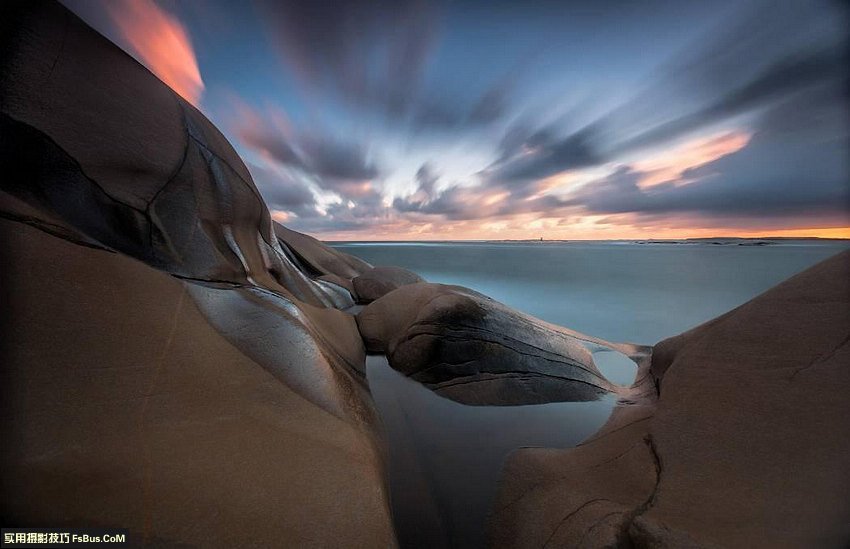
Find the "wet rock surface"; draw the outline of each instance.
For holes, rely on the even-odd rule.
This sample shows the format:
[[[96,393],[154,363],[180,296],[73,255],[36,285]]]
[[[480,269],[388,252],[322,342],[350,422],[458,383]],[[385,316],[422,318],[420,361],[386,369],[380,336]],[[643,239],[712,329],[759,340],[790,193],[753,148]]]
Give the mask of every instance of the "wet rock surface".
[[[356,317],[368,351],[385,352],[392,367],[446,397],[466,404],[503,405],[593,400],[615,389],[593,365],[592,355],[579,335],[515,311],[479,293],[461,287],[424,283],[419,283],[399,288],[367,306]]]

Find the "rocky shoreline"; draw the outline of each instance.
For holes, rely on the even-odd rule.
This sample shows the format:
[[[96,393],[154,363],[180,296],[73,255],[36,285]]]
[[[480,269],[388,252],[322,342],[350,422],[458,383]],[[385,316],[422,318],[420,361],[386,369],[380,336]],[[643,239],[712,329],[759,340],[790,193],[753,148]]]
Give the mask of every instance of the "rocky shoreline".
[[[274,222],[246,167],[225,138],[200,112],[57,2],[4,3],[0,25],[0,155],[6,176],[0,184],[3,312],[2,523],[19,526],[111,526],[125,528],[142,544],[208,546],[396,546],[385,471],[386,450],[366,377],[366,352],[385,353],[391,367],[444,397],[467,405],[493,406],[591,400],[614,393],[620,402],[603,430],[572,450],[517,450],[505,468],[488,535],[493,546],[840,546],[850,540],[849,405],[845,395],[850,383],[850,253],[842,253],[717,319],[654,347],[611,343],[534,319],[467,288],[428,283],[415,273],[394,267],[376,267]],[[609,382],[595,365],[588,344],[621,351],[640,364],[636,384],[626,389]]]
[[[850,383],[850,255],[844,252],[792,278],[725,315],[655,346],[634,387],[639,397],[628,405],[617,408],[605,428],[573,450],[521,450],[515,453],[506,468],[492,524],[493,545],[713,547],[840,547],[850,535],[846,494],[850,477],[844,463],[850,452],[846,390]]]

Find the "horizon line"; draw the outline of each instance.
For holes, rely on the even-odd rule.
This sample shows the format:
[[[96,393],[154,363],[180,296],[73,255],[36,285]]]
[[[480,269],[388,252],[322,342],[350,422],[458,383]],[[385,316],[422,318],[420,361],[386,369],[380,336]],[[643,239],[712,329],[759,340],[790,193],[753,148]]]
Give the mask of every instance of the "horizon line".
[[[756,237],[746,236],[742,237],[732,236],[717,236],[715,237],[662,238],[591,238],[523,239],[410,239],[380,240],[358,239],[317,239],[325,242],[352,243],[425,242],[456,242],[460,243],[509,242],[629,242],[671,242],[694,241],[730,240],[748,240],[752,241],[765,240],[780,240],[784,241],[797,240],[844,241],[850,241],[850,237],[787,236],[760,236]]]

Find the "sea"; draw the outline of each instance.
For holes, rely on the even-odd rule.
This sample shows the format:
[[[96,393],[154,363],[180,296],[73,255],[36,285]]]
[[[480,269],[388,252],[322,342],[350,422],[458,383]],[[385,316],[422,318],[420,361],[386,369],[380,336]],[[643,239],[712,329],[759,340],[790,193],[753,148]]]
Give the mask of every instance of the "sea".
[[[469,287],[519,310],[549,322],[611,341],[652,345],[731,310],[798,272],[850,247],[850,241],[810,239],[705,239],[672,241],[371,242],[334,242],[333,247],[377,265],[393,265],[410,269],[429,281]],[[586,403],[568,402],[521,406],[467,406],[445,399],[391,369],[383,356],[375,355],[367,359],[368,381],[379,412],[388,446],[388,479],[396,531],[402,547],[486,547],[486,526],[505,459],[515,450],[525,447],[572,448],[603,426],[617,400],[613,397]],[[612,351],[593,354],[601,371],[614,382],[628,386],[634,378],[634,363]]]

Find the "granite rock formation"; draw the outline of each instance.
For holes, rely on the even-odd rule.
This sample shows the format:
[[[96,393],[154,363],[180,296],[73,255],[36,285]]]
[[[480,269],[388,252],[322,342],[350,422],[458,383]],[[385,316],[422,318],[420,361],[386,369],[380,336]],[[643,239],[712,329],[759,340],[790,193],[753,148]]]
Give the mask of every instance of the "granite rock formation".
[[[129,528],[133,543],[163,546],[319,546],[392,547],[396,542],[387,496],[383,447],[365,374],[365,352],[385,352],[393,367],[444,396],[470,404],[513,404],[584,399],[615,391],[622,400],[603,430],[571,450],[524,449],[507,463],[490,535],[495,546],[842,546],[850,539],[848,401],[850,382],[850,253],[842,254],[790,280],[726,315],[651,349],[597,340],[518,313],[470,289],[426,283],[409,270],[372,266],[273,222],[245,166],[222,134],[193,106],[55,1],[14,1],[0,4],[0,330],[0,387],[3,393],[0,421],[0,516],[4,525]],[[589,348],[602,345],[625,353],[640,363],[638,382],[626,391],[609,384],[594,367]],[[354,318],[353,303],[370,303]]]
[[[324,282],[334,284],[346,289],[356,301],[357,295],[352,280],[372,270],[373,266],[362,260],[329,247],[312,237],[291,230],[276,222],[274,222],[274,232],[280,242],[287,246],[294,255],[294,259],[300,267],[302,272],[310,273],[320,285]]]
[[[132,545],[223,547],[280,545],[327,546],[346,538],[353,547],[392,546],[394,534],[384,488],[381,447],[369,428],[370,408],[364,404],[362,386],[327,357],[333,354],[296,318],[270,308],[264,314],[275,323],[277,333],[265,333],[262,321],[244,341],[217,330],[194,293],[218,292],[253,313],[266,306],[249,304],[253,296],[183,281],[121,254],[90,243],[47,222],[39,211],[36,223],[0,218],[0,238],[3,242],[2,329],[4,344],[0,383],[2,390],[2,519],[3,525],[129,528]],[[274,363],[252,352],[284,352]],[[239,307],[227,311],[244,323]]]
[[[404,268],[388,266],[379,266],[371,269],[353,279],[354,290],[360,302],[369,303],[400,287],[425,281],[418,275]]]
[[[690,331],[657,344],[650,362],[644,362],[629,405],[618,407],[603,430],[582,445],[570,450],[525,449],[515,452],[507,464],[492,521],[491,542],[500,547],[554,546],[577,547],[842,547],[850,540],[850,468],[850,399],[850,252],[844,252],[790,279],[732,311]]]
[[[332,545],[342,540],[357,546],[393,546],[395,541],[383,474],[383,446],[375,434],[375,413],[365,380],[363,344],[353,317],[339,310],[355,303],[346,287],[319,279],[319,272],[350,278],[371,267],[309,239],[276,228],[244,164],[221,133],[196,109],[123,52],[56,2],[5,2],[0,9],[0,227],[3,257],[2,439],[2,524],[128,527],[133,540],[168,545],[237,546],[249,535],[254,545]]]
[[[419,283],[400,287],[368,305],[356,317],[368,351],[386,353],[390,366],[445,397],[467,404],[492,405],[509,405],[564,401],[594,400],[615,389],[596,368],[586,344],[602,342],[547,323],[509,308],[484,295],[462,287],[425,283]]]

